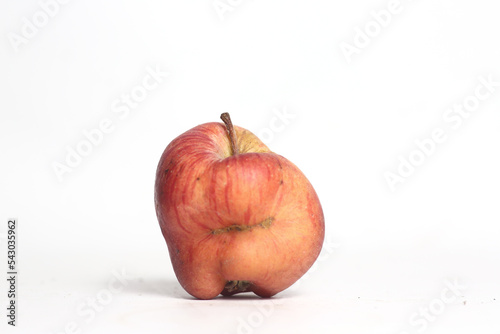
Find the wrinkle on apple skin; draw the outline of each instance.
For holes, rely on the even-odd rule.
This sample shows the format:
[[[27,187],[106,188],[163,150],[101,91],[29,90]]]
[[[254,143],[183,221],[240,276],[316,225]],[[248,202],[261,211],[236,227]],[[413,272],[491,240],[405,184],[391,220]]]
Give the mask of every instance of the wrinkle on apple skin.
[[[211,230],[211,234],[216,235],[223,234],[221,233],[238,232],[246,232],[258,227],[265,229],[267,229],[271,227],[273,220],[274,222],[274,217],[268,217],[263,221],[259,223],[253,225],[235,224],[230,225],[223,228],[220,228]]]

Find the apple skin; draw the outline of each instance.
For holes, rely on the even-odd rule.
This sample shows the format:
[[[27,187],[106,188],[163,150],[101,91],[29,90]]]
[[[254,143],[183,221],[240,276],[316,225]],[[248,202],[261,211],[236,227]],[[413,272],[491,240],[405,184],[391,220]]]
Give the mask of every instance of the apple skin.
[[[188,293],[199,299],[211,299],[221,294],[226,295],[251,291],[262,297],[271,297],[292,285],[310,268],[320,253],[324,239],[324,215],[317,195],[309,181],[295,165],[283,157],[270,151],[253,133],[238,126],[234,127],[239,154],[233,155],[230,140],[225,125],[221,123],[207,123],[195,127],[179,136],[170,143],[162,154],[156,173],[155,190],[155,208],[160,227],[167,244],[173,268],[179,282]]]

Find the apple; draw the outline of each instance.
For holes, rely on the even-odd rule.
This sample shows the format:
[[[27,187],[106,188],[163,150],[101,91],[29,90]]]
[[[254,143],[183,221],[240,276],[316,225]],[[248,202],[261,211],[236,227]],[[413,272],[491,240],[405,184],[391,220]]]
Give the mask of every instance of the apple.
[[[157,167],[155,185],[155,208],[160,227],[166,242],[175,274],[182,287],[191,295],[200,299],[212,299],[220,294],[227,295],[244,292],[252,292],[262,297],[271,297],[292,285],[310,268],[320,253],[324,239],[324,216],[318,196],[309,181],[295,165],[283,157],[273,152],[252,133],[246,129],[233,125],[227,112],[220,116],[224,123],[208,123],[197,126],[175,138],[165,149]]]

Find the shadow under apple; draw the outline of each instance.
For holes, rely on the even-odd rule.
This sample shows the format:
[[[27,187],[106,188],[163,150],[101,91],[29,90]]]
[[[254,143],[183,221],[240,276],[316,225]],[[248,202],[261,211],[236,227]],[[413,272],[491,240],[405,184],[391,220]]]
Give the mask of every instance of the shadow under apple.
[[[174,298],[185,299],[189,299],[194,298],[185,292],[176,279],[164,278],[140,278],[128,283],[124,288],[123,292],[133,294],[139,295],[154,296],[162,296]]]
[[[179,299],[188,300],[199,300],[199,299],[188,294],[182,287],[176,279],[164,278],[144,278],[140,278],[130,282],[124,287],[123,292],[142,296],[162,296]],[[252,300],[280,299],[280,297],[290,297],[289,293],[281,293],[280,295],[269,298],[262,298],[250,292],[246,293],[241,293],[229,296],[220,295],[211,300],[213,301]]]

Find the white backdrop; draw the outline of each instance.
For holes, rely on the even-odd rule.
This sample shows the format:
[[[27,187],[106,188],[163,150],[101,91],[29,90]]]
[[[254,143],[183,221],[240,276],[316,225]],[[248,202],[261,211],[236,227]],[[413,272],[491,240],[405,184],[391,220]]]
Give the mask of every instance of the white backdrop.
[[[0,50],[0,262],[6,264],[7,218],[18,218],[18,292],[16,329],[7,325],[6,308],[2,307],[1,333],[312,333],[418,333],[469,332],[500,333],[500,158],[500,56],[498,6],[494,1],[408,0],[348,1],[270,1],[242,0],[168,1],[81,1],[45,0],[0,2],[1,35]],[[268,301],[248,296],[201,301],[191,298],[176,281],[154,211],[153,186],[156,166],[164,148],[174,137],[199,124],[218,120],[221,112],[230,112],[234,123],[260,135],[270,148],[298,165],[313,184],[321,200],[326,219],[326,243],[315,267],[296,285]],[[7,305],[7,280],[0,279],[0,304]]]

